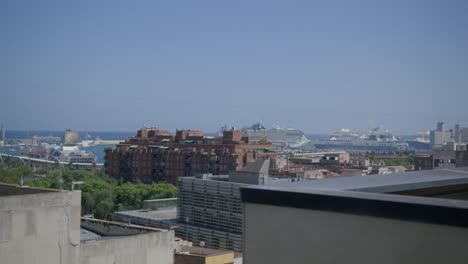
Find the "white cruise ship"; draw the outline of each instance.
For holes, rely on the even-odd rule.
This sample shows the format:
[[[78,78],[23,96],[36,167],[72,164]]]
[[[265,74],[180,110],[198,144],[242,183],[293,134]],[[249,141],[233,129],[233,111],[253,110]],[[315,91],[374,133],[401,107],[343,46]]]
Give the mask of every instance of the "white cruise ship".
[[[379,128],[370,129],[368,132],[360,131],[356,129],[349,129],[343,128],[332,134],[328,140],[319,140],[313,143],[317,149],[337,149],[351,151],[405,151],[408,147],[408,143],[398,139],[387,130],[383,131]]]
[[[271,129],[267,129],[259,123],[253,125],[242,129],[246,136],[262,136],[266,137],[274,144],[279,145],[283,145],[291,147],[299,147],[304,145],[310,141],[305,136],[303,132],[297,129],[291,128],[284,128],[277,126]]]

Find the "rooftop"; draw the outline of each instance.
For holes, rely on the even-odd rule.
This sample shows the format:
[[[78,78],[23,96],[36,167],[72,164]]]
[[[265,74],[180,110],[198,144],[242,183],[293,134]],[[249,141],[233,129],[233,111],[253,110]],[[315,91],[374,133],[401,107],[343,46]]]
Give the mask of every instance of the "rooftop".
[[[103,220],[86,218],[81,218],[80,239],[81,242],[85,242],[98,240],[113,239],[111,238],[130,236],[143,234],[153,232],[159,232],[163,231],[160,229],[143,226],[128,224],[121,223]]]
[[[242,202],[318,210],[374,216],[449,225],[468,227],[468,168],[457,168],[376,175],[342,177],[312,181],[304,181],[284,184],[256,185],[241,187]]]
[[[327,190],[342,190],[366,192],[379,193],[386,193],[403,191],[418,188],[418,189],[458,184],[468,184],[468,167],[463,168],[415,171],[401,173],[383,174],[378,174],[363,176],[340,177],[318,180],[320,181],[303,181],[292,183],[275,183],[268,185],[251,187],[259,189],[280,190],[299,192],[311,192],[316,189]]]
[[[177,211],[176,207],[171,207],[173,208],[166,208],[155,210],[144,209],[136,210],[125,211],[115,212],[115,214],[122,215],[132,216],[137,217],[153,219],[158,220],[172,220],[177,218]]]
[[[264,174],[268,174],[270,166],[270,159],[266,159],[264,160],[260,159],[253,162],[247,163],[247,165],[241,169],[240,170],[240,171],[245,172],[255,173]]]

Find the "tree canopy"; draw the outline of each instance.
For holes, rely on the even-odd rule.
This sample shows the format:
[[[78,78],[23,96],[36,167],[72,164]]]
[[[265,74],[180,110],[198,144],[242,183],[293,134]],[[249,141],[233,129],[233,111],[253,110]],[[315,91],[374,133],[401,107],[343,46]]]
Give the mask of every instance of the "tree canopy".
[[[112,213],[119,210],[136,209],[141,208],[144,200],[152,199],[171,198],[176,197],[177,193],[176,187],[170,184],[164,183],[156,183],[150,184],[123,182],[113,179],[101,172],[95,173],[95,172],[80,170],[52,171],[44,172],[47,177],[43,178],[28,179],[31,177],[27,177],[23,184],[27,185],[37,187],[71,190],[72,181],[84,181],[84,184],[75,186],[75,190],[82,190],[82,214],[94,214],[95,218],[106,219],[112,219]],[[27,166],[11,169],[0,169],[0,182],[18,184],[21,176],[34,175]]]

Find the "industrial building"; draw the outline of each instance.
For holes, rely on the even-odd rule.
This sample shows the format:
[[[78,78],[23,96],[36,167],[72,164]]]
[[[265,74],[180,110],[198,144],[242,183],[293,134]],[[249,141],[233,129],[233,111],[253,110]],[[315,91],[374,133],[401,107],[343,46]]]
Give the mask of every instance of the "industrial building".
[[[255,185],[241,187],[241,194],[244,212],[244,231],[243,258],[245,264],[268,263],[272,264],[295,263],[380,263],[384,264],[403,263],[445,263],[457,264],[467,263],[468,253],[468,168],[455,168],[451,169],[429,170],[414,172],[337,178],[267,186]]]
[[[81,206],[81,191],[67,191],[38,188],[32,188],[7,184],[0,184],[0,263],[5,264],[31,263],[42,264],[95,264],[108,263],[121,264],[134,263],[147,264],[151,263],[170,264],[174,263],[174,251],[178,249],[175,244],[174,231],[171,231],[99,220],[80,218]]]
[[[260,160],[249,164],[244,168],[229,175],[209,175],[205,174],[194,177],[181,177],[179,181],[179,190],[177,212],[177,216],[180,228],[176,229],[177,236],[197,244],[203,241],[207,247],[217,249],[225,249],[237,251],[242,251],[243,227],[242,223],[243,215],[240,197],[240,190],[241,186],[270,184],[274,182],[290,182],[290,178],[275,178],[268,175],[270,160]]]
[[[433,169],[450,168],[461,167],[468,166],[468,144],[464,143],[460,143],[448,142],[447,144],[433,147]]]
[[[201,173],[211,173],[216,175],[227,174],[231,171],[240,169],[250,162],[276,157],[276,153],[271,151],[272,145],[266,138],[258,137],[244,137],[241,130],[224,130],[222,136],[203,136],[202,131],[184,130],[177,130],[174,136],[167,131],[151,128],[145,128],[138,131],[136,137],[130,137],[126,142],[122,142],[114,148],[105,149],[105,169],[107,174],[114,178],[129,181],[139,180],[146,183],[163,181],[176,184],[179,176],[191,176]]]

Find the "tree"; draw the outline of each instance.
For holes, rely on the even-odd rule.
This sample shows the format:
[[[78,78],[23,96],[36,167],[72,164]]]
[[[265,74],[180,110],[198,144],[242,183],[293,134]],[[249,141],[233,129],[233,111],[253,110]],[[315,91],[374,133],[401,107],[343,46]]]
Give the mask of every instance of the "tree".
[[[0,182],[16,184],[19,183],[21,175],[29,175],[31,174],[31,170],[26,166],[21,166],[21,167],[10,169],[0,169]]]
[[[112,219],[112,215],[114,207],[114,196],[110,190],[104,189],[102,190],[98,190],[94,193],[94,197],[93,197],[96,204],[94,212],[93,212],[95,217],[101,219],[108,219],[108,220]]]
[[[95,201],[93,196],[92,193],[88,192],[84,192],[86,193],[82,193],[82,214],[88,214],[93,213],[93,210],[95,206]]]
[[[104,201],[99,201],[95,208],[94,213],[95,218],[111,220],[112,218],[113,209],[114,205],[112,201],[108,200],[102,200]]]
[[[140,182],[136,183],[118,181],[109,177],[102,172],[93,172],[81,170],[67,170],[63,171],[59,170],[46,171],[46,177],[25,181],[25,184],[36,187],[51,188],[57,189],[61,187],[71,189],[72,181],[84,181],[84,184],[75,186],[82,192],[82,214],[94,213],[96,218],[107,219],[111,219],[113,211],[121,209],[140,209],[144,200],[176,197],[177,193],[177,188],[171,184],[163,183],[144,184]],[[13,169],[0,169],[0,182],[13,183],[18,183],[21,175],[32,175],[30,170],[27,166],[23,166]]]

